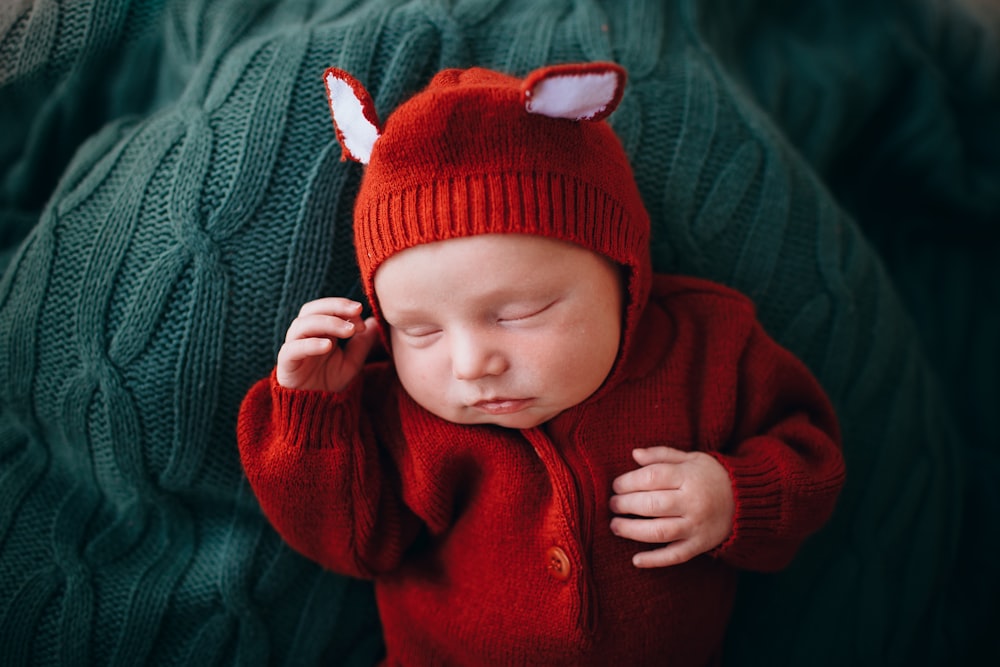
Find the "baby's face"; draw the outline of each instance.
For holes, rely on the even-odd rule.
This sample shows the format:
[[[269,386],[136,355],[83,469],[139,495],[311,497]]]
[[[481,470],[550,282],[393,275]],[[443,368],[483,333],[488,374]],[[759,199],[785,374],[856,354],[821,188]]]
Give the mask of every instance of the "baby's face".
[[[617,356],[621,334],[623,301],[619,269],[606,259],[582,247],[530,235],[480,235],[415,246],[388,258],[375,273],[374,286],[382,313],[389,327],[393,359],[402,385],[418,404],[445,420],[463,424],[493,424],[513,428],[531,428],[588,398],[604,382]]]

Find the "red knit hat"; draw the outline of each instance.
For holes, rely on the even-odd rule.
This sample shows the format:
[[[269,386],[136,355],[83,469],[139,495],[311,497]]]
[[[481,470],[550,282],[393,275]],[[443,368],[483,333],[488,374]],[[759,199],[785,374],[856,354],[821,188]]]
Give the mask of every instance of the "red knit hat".
[[[379,265],[392,254],[418,244],[486,233],[534,234],[576,243],[629,268],[629,309],[634,317],[646,301],[651,277],[649,253],[649,221],[621,143],[604,119],[621,100],[626,72],[611,62],[549,66],[535,71],[523,80],[485,69],[445,70],[436,75],[425,89],[398,107],[381,128],[370,96],[356,79],[334,67],[326,71],[325,79],[337,136],[343,146],[344,158],[367,164],[354,209],[355,246],[366,294],[377,314],[373,280]]]

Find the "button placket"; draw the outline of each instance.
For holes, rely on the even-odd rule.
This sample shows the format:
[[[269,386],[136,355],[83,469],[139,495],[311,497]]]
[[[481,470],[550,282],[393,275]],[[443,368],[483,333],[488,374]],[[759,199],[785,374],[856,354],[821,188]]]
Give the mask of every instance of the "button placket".
[[[542,565],[554,583],[569,587],[570,595],[575,596],[574,627],[581,633],[580,641],[588,641],[596,622],[596,604],[594,589],[585,565],[585,555],[588,551],[590,539],[590,512],[584,500],[584,491],[569,462],[547,433],[536,427],[522,432],[532,445],[548,471],[557,503],[555,510],[559,516],[553,516],[554,523],[546,526],[550,546],[538,558],[544,558]],[[555,434],[561,442],[571,446],[578,424],[568,422]]]

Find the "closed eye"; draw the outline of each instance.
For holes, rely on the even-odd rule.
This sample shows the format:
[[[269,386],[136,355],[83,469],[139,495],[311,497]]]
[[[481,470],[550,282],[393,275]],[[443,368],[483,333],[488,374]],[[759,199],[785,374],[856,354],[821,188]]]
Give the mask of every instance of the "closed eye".
[[[410,327],[403,329],[396,329],[405,336],[412,338],[426,338],[442,331],[439,328],[429,327]]]
[[[560,300],[556,299],[540,307],[532,307],[519,311],[515,310],[508,313],[503,313],[497,319],[498,323],[518,322],[528,320],[542,314],[547,311]]]
[[[395,342],[408,347],[420,349],[429,347],[435,344],[440,339],[440,335],[442,331],[441,327],[425,326],[414,326],[404,328],[392,327],[391,329]]]

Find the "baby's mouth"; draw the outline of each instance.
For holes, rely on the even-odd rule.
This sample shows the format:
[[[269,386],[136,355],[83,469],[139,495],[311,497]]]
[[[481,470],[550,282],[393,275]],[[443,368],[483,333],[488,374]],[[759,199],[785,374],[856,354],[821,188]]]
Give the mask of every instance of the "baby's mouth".
[[[528,407],[533,401],[533,399],[527,398],[518,398],[496,397],[497,398],[482,399],[471,406],[476,409],[491,415],[502,415],[516,413]]]

